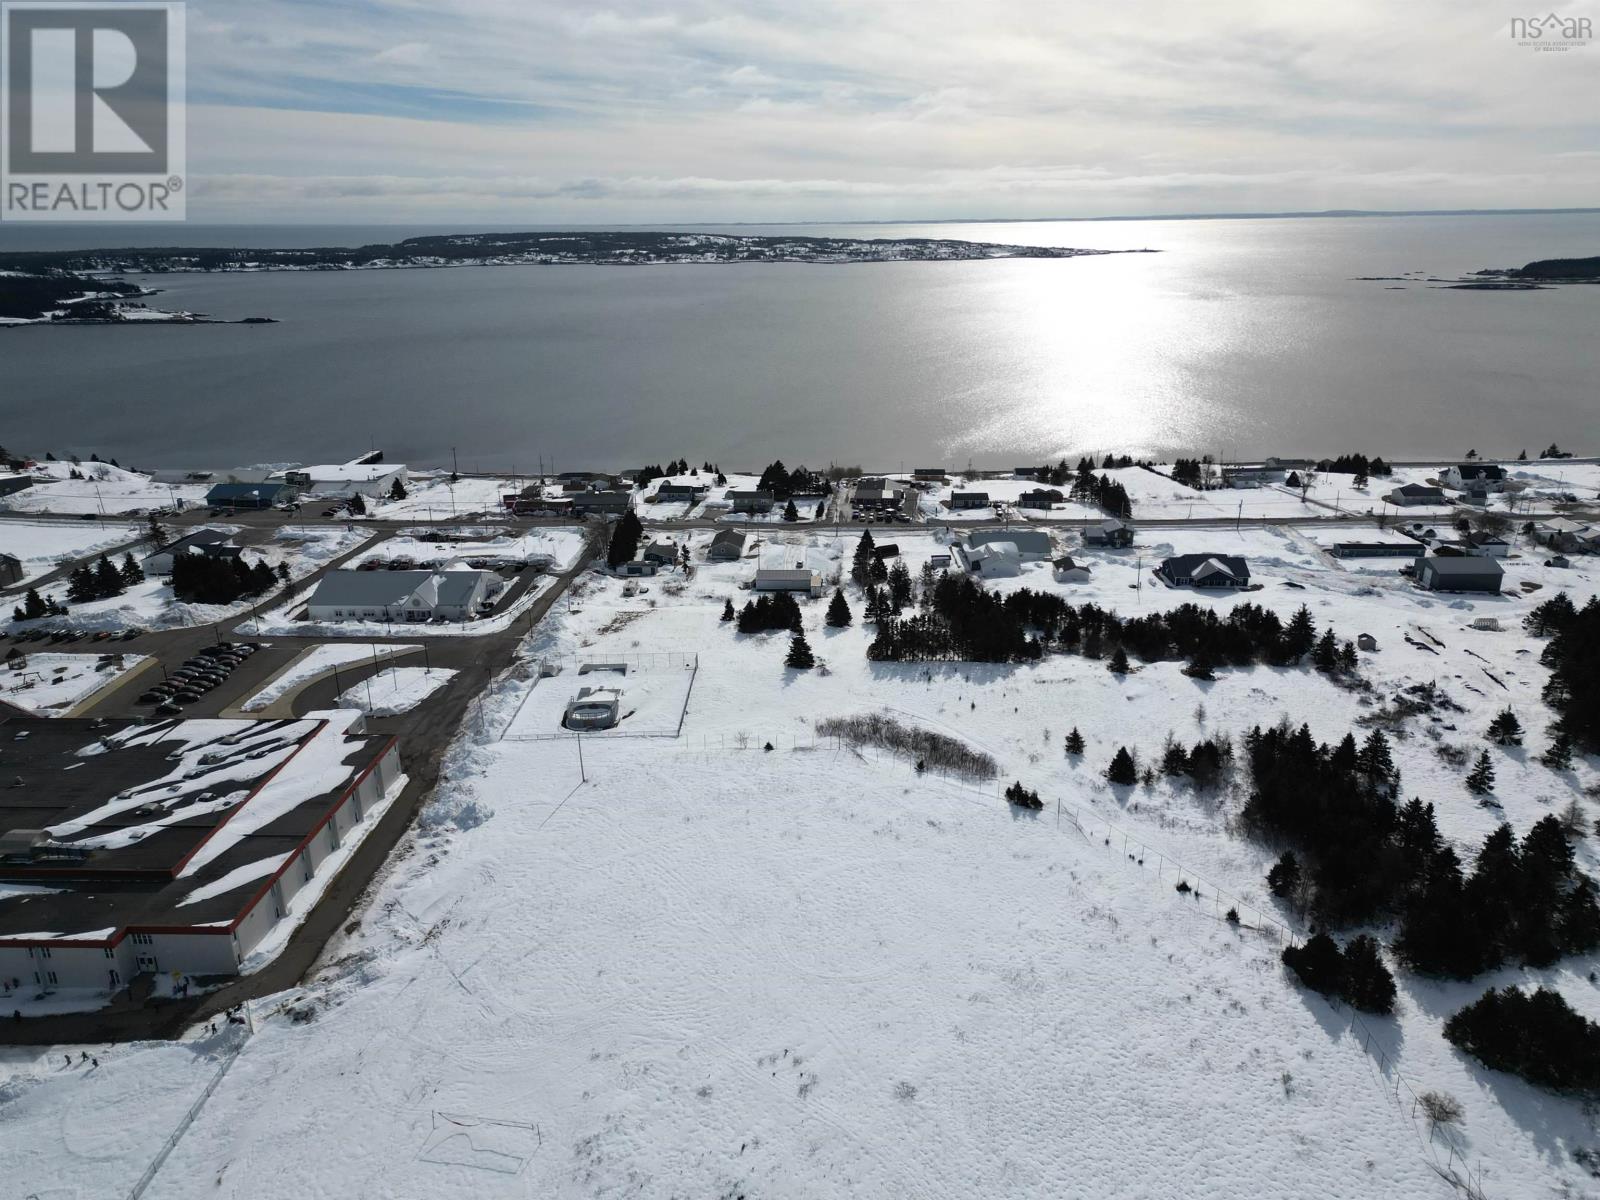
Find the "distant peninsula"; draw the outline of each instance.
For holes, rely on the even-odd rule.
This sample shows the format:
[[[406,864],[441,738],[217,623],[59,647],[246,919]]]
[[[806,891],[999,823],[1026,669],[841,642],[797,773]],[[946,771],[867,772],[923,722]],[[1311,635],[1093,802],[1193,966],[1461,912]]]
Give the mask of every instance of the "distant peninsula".
[[[161,247],[0,253],[0,271],[93,273],[238,272],[285,270],[335,270],[497,265],[634,265],[774,262],[823,264],[901,261],[956,261],[1014,258],[1062,258],[1117,253],[1113,251],[921,238],[871,239],[634,231],[483,233],[425,236],[355,247],[317,247],[294,249]]]
[[[1520,267],[1483,269],[1463,277],[1451,279],[1428,275],[1415,271],[1396,276],[1369,276],[1357,277],[1359,281],[1478,291],[1523,291],[1542,290],[1565,284],[1600,284],[1600,257],[1537,260]]]

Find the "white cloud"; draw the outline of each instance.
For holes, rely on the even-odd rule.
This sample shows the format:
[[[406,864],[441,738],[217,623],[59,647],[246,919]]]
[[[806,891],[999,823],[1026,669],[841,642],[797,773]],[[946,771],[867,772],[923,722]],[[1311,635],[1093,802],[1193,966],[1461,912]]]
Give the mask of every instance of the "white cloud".
[[[412,215],[651,221],[969,215],[1021,216],[1248,208],[1565,206],[1592,203],[1600,180],[1593,87],[1600,48],[1559,55],[1529,53],[1510,40],[1508,19],[1445,0],[1354,0],[1321,8],[1242,0],[1196,5],[1169,0],[1130,0],[1117,6],[1036,0],[867,5],[841,0],[732,3],[728,0],[623,0],[587,15],[548,0],[462,0],[435,6],[408,0],[217,0],[191,43],[193,214],[202,219],[284,219],[269,195],[306,207],[305,218],[406,219]]]

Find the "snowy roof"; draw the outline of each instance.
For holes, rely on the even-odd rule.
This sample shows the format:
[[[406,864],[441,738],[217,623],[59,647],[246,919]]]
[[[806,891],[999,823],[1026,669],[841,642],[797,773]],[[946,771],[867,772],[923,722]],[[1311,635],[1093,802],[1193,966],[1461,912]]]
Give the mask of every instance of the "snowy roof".
[[[219,530],[203,528],[169,543],[152,552],[147,558],[176,553],[197,547],[216,545],[226,542],[231,535]]]
[[[369,481],[383,478],[404,469],[404,464],[384,463],[356,463],[318,465],[299,468],[298,472],[309,476],[313,482],[342,481]]]
[[[323,577],[309,602],[318,606],[351,607],[404,607],[413,596],[418,596],[430,605],[451,605],[467,603],[484,572],[477,570],[447,571],[413,570],[339,570],[330,572]]]
[[[1171,557],[1164,560],[1161,566],[1161,572],[1170,578],[1206,578],[1220,573],[1238,580],[1248,580],[1250,576],[1248,564],[1241,556],[1228,555],[1188,554]]]
[[[1450,555],[1448,556],[1428,556],[1422,560],[1422,565],[1440,575],[1468,575],[1489,574],[1504,575],[1504,569],[1496,559],[1482,556]]]

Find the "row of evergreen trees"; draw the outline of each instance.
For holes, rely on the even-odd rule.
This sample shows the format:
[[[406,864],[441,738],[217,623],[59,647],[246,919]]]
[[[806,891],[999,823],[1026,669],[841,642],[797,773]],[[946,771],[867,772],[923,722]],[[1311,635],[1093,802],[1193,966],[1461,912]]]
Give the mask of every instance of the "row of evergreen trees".
[[[1591,597],[1582,609],[1577,609],[1563,591],[1535,608],[1524,621],[1527,629],[1536,635],[1550,637],[1541,654],[1541,663],[1551,671],[1542,696],[1558,714],[1557,730],[1572,742],[1593,752],[1600,752],[1600,598]]]
[[[1369,458],[1363,454],[1354,453],[1340,455],[1334,458],[1321,460],[1317,465],[1317,470],[1324,473],[1350,474],[1356,477],[1356,482],[1358,486],[1370,477],[1388,477],[1391,473],[1391,467],[1380,457]]]
[[[825,477],[802,466],[789,471],[779,459],[764,469],[757,484],[757,490],[771,492],[776,499],[782,500],[798,494],[826,494],[832,489]]]
[[[613,569],[623,563],[631,561],[637,556],[639,545],[643,535],[643,526],[636,513],[630,507],[622,515],[613,527],[607,550],[607,564]]]
[[[68,614],[68,608],[60,603],[53,594],[42,595],[34,588],[29,588],[22,603],[14,607],[13,616],[15,620],[31,620],[49,616],[63,616]]]
[[[1077,477],[1092,473],[1096,468],[1096,459],[1083,455],[1073,468],[1064,457],[1055,464],[1045,464],[1034,471],[1034,477],[1039,484],[1057,487],[1065,486]],[[1138,463],[1131,455],[1107,453],[1099,461],[1098,465],[1101,470],[1127,468],[1137,465],[1149,465],[1148,461]]]
[[[218,558],[193,554],[180,554],[173,559],[172,586],[175,597],[180,601],[207,604],[230,604],[242,598],[260,595],[270,590],[279,581],[287,582],[289,571],[284,563],[276,571],[262,560],[249,564],[242,557]]]
[[[1511,986],[1487,991],[1479,1000],[1455,1013],[1445,1024],[1445,1038],[1491,1068],[1517,1074],[1532,1083],[1558,1091],[1592,1095],[1600,1090],[1600,1026],[1577,1013],[1559,994],[1541,987],[1530,994]]]
[[[1130,497],[1122,484],[1105,475],[1096,475],[1091,472],[1075,476],[1068,494],[1072,500],[1088,505],[1096,506],[1112,516],[1122,518],[1133,517],[1133,507]]]
[[[120,567],[113,565],[103,553],[94,566],[82,564],[69,575],[67,597],[71,603],[82,603],[121,595],[129,587],[143,581],[143,572],[130,554],[126,555]]]
[[[1304,986],[1321,994],[1340,999],[1363,1012],[1387,1014],[1393,1011],[1396,992],[1393,976],[1382,960],[1378,942],[1369,935],[1356,936],[1343,950],[1328,934],[1318,932],[1300,946],[1286,947],[1280,957]]]
[[[748,634],[785,630],[799,633],[802,629],[802,616],[800,608],[793,595],[787,592],[761,593],[754,601],[748,601],[735,616],[731,599],[726,601],[722,616],[722,621],[734,621],[739,634]]]
[[[875,661],[1034,661],[1047,652],[1079,653],[1094,659],[1113,655],[1120,649],[1145,663],[1188,658],[1197,675],[1210,676],[1217,665],[1243,666],[1261,662],[1287,667],[1307,661],[1332,675],[1354,671],[1357,659],[1352,643],[1339,641],[1330,629],[1320,634],[1308,609],[1302,606],[1286,626],[1272,610],[1246,601],[1225,612],[1188,602],[1167,611],[1125,619],[1093,603],[1074,605],[1058,594],[1023,588],[1003,594],[987,590],[969,576],[944,572],[924,587],[925,610],[908,618],[879,614],[877,634],[867,653]],[[904,575],[899,594],[902,608],[910,599],[910,576]]]

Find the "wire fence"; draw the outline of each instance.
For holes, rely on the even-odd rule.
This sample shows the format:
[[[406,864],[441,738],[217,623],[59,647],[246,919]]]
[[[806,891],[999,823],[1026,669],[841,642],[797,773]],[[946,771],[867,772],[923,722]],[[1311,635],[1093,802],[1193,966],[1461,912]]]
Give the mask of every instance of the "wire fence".
[[[1156,886],[1188,884],[1184,902],[1213,919],[1233,923],[1230,910],[1241,929],[1252,931],[1279,945],[1298,946],[1307,936],[1304,931],[1230,890],[1089,807],[1058,796],[1053,801],[1057,828],[1081,837],[1087,844],[1118,856],[1128,866],[1147,874],[1154,870]],[[1482,1158],[1475,1169],[1469,1164],[1463,1139],[1455,1127],[1429,1119],[1419,1088],[1401,1072],[1393,1045],[1356,1010],[1323,996],[1333,1010],[1349,1013],[1349,1031],[1373,1066],[1386,1101],[1407,1121],[1429,1166],[1469,1200],[1489,1200],[1482,1186]],[[711,755],[786,751],[847,754],[864,759],[893,763],[973,798],[1004,803],[1005,776],[982,787],[957,778],[921,772],[907,755],[871,745],[857,745],[838,737],[805,736],[794,732],[770,737],[751,732],[678,739],[677,748],[683,753]],[[1049,818],[1049,806],[1039,815]],[[597,739],[586,739],[591,748]]]

